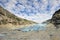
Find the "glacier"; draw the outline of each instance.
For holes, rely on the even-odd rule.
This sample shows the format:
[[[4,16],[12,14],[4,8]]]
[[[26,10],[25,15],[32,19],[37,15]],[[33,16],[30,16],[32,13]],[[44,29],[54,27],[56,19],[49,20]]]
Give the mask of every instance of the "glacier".
[[[0,6],[1,6],[5,9],[19,17],[29,20],[36,21],[34,22],[40,23],[51,18],[55,11],[58,11],[56,10],[60,9],[60,0],[0,0]]]
[[[44,25],[42,22],[41,24],[37,24],[26,27],[22,28],[17,28],[14,30],[25,32],[36,31],[46,30],[48,28],[44,27],[48,24],[44,23]]]

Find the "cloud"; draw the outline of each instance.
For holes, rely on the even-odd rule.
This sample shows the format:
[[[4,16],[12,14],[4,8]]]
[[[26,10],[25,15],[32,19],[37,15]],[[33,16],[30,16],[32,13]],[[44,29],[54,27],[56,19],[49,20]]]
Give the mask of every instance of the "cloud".
[[[3,0],[5,1],[0,0],[0,4],[1,6],[9,11],[17,16],[21,17],[22,18],[23,18],[34,21],[40,23],[46,20],[50,19],[56,10],[60,9],[60,0]]]

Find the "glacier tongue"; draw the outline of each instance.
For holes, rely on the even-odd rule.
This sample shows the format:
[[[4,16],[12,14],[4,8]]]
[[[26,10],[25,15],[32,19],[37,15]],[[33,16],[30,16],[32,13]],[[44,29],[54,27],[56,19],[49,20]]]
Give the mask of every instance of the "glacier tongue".
[[[34,31],[45,30],[46,30],[46,26],[47,24],[46,23],[42,24],[43,23],[39,24],[32,25],[28,27],[21,28],[17,28],[16,30],[24,32]]]

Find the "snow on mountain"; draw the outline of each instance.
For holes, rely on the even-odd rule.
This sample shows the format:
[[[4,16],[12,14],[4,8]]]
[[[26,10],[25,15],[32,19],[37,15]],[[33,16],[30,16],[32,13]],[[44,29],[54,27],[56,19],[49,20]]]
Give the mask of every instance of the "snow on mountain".
[[[9,11],[14,14],[22,18],[23,18],[34,21],[38,23],[40,23],[51,18],[53,14],[56,10],[60,9],[60,0],[0,0],[0,6],[1,6]]]

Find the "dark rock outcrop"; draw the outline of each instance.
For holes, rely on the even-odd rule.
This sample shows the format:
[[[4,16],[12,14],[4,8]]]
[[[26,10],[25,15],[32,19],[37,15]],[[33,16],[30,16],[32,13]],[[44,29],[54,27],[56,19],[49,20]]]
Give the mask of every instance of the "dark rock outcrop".
[[[51,22],[52,23],[54,24],[56,28],[59,28],[60,26],[60,9],[58,10],[54,13],[52,17]]]
[[[53,15],[51,19],[47,20],[44,22],[42,22],[48,24],[52,24],[58,29],[60,26],[60,9],[56,11]]]

